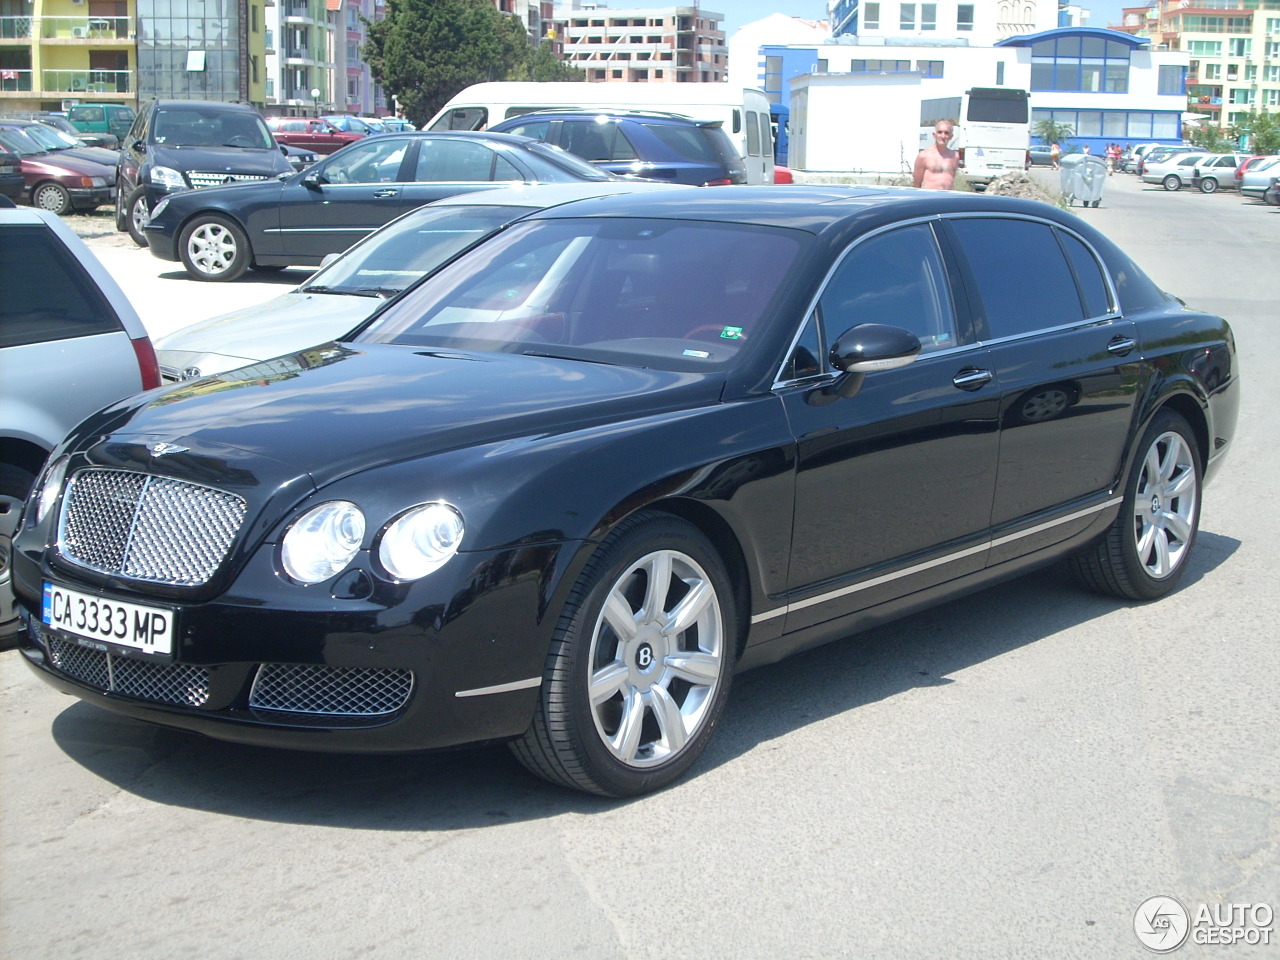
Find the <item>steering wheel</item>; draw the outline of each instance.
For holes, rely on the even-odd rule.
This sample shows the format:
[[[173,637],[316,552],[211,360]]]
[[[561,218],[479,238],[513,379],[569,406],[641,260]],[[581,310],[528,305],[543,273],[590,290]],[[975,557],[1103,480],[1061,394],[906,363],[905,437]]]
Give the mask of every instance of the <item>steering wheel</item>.
[[[242,134],[238,134],[230,138],[225,145],[230,146],[251,148],[256,145],[252,138]]]

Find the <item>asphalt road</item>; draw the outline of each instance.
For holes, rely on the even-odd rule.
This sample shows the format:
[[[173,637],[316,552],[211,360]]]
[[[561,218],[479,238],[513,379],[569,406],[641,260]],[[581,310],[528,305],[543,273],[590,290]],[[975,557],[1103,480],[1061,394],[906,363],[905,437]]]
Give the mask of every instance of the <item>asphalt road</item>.
[[[1280,646],[1280,583],[1269,544],[1280,542],[1276,483],[1280,386],[1275,304],[1280,301],[1280,212],[1227,195],[1171,194],[1116,174],[1099,208],[1077,211],[1119,241],[1164,287],[1234,323],[1245,381],[1236,450],[1206,495],[1198,547],[1183,588],[1155,605],[1127,604],[1081,592],[1052,569],[739,677],[720,731],[692,775],[662,794],[615,803],[563,792],[526,776],[500,747],[411,759],[308,756],[226,745],[117,718],[53,692],[30,676],[14,651],[1,654],[0,955],[6,958],[254,958],[726,958],[1117,958],[1150,956],[1133,934],[1134,910],[1150,896],[1171,895],[1190,907],[1263,902],[1280,909]],[[176,279],[171,269],[149,280],[165,301],[139,305],[158,319],[212,312],[209,287]],[[1183,946],[1176,956],[1280,957],[1275,923],[1270,946]],[[146,252],[122,248],[115,262],[152,265]],[[121,273],[131,295],[146,287]]]

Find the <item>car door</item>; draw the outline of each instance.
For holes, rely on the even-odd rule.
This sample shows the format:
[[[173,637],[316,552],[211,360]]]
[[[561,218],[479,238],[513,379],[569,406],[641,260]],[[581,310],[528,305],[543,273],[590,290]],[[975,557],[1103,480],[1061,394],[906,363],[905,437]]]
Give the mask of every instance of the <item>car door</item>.
[[[444,136],[416,138],[418,149],[411,166],[412,171],[404,185],[406,205],[415,207],[449,196],[505,185],[510,185],[536,179],[503,151],[479,140]]]
[[[840,261],[825,285],[778,387],[797,443],[793,541],[786,632],[812,626],[983,568],[985,560],[998,451],[998,396],[987,350],[974,342],[965,307],[953,298],[950,274],[932,222],[919,222],[885,231],[857,242]],[[831,344],[847,329],[861,323],[884,323],[912,330],[923,342],[920,357],[904,368],[868,373],[856,397],[835,397],[827,357]]]
[[[1000,392],[1001,429],[998,476],[991,519],[995,540],[991,564],[1058,542],[1084,529],[1114,496],[1110,492],[1119,479],[1142,369],[1134,325],[1119,314],[1114,293],[1096,254],[1078,235],[1045,221],[987,215],[950,218],[947,222],[971,286],[968,296],[980,338],[988,345]]]

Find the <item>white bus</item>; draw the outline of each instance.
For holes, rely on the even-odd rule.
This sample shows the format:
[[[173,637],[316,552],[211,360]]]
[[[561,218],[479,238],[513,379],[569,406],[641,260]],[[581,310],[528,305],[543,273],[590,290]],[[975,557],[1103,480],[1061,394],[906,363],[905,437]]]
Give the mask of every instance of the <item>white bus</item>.
[[[769,101],[764,91],[754,88],[735,88],[721,83],[615,83],[504,81],[479,83],[466,88],[449,100],[422,129],[431,130],[481,130],[502,120],[540,110],[574,108],[649,110],[686,115],[696,120],[719,121],[745,162],[748,183],[772,183],[774,163]]]
[[[982,185],[1011,170],[1024,170],[1029,161],[1030,141],[1030,109],[1028,92],[1022,89],[974,87],[960,96],[921,100],[921,149],[933,143],[933,128],[939,120],[948,120],[954,125],[955,133],[950,146],[960,152],[960,170],[970,182]]]

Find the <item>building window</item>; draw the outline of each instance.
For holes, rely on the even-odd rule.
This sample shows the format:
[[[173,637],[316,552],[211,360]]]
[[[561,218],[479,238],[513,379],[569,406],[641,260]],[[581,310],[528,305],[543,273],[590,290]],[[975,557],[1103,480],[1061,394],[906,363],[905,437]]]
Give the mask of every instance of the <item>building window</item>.
[[[935,31],[937,26],[937,5],[933,3],[921,4],[921,31]]]
[[[916,27],[916,4],[912,3],[904,3],[900,5],[900,29],[904,31],[914,31]]]
[[[1229,103],[1235,105],[1252,105],[1254,102],[1254,91],[1249,89],[1235,88],[1230,90]]]
[[[1204,77],[1208,80],[1216,80],[1221,79],[1221,65],[1214,63],[1204,64]]]
[[[1130,58],[1130,46],[1124,43],[1095,37],[1064,36],[1037,42],[1032,47],[1032,65],[1031,90],[1064,92],[1127,93]]]
[[[1280,90],[1276,89],[1269,89],[1264,92],[1264,105],[1271,107],[1280,106]]]
[[[974,4],[961,4],[957,6],[957,30],[963,32],[971,32],[974,28]]]
[[[1002,61],[998,61],[996,65],[996,85],[1000,86],[1004,84],[1005,68],[1005,63]]]
[[[1217,57],[1222,55],[1222,46],[1221,41],[1197,40],[1190,40],[1187,44],[1187,50],[1192,56],[1203,57]]]
[[[1251,56],[1251,38],[1232,38],[1228,40],[1228,55],[1234,57],[1247,58]]]
[[[917,61],[916,69],[925,77],[934,78],[943,78],[944,61],[923,61]]]
[[[880,10],[881,4],[878,2],[866,3],[863,12],[863,28],[870,30],[878,30],[880,27]]]
[[[1158,75],[1158,95],[1174,95],[1183,94],[1185,90],[1185,68],[1177,65],[1160,65]]]

